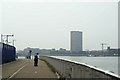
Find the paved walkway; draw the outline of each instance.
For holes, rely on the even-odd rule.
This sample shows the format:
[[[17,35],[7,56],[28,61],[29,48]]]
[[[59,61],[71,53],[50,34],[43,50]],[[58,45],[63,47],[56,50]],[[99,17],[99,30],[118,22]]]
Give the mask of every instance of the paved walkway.
[[[19,60],[9,63],[3,65],[2,67],[2,71],[3,75],[2,73],[3,78],[57,78],[57,77],[51,70],[44,61],[39,60],[39,66],[38,67],[34,67],[33,64],[33,60],[27,60],[23,59],[25,60]]]

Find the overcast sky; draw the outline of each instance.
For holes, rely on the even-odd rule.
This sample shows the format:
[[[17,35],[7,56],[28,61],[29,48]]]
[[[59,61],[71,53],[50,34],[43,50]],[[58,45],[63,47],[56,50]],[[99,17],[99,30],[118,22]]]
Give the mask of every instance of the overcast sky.
[[[117,0],[110,0],[108,1],[112,1],[110,2],[107,1],[109,0],[105,0],[107,2],[103,2],[100,0],[96,0],[102,2],[96,2],[94,1],[88,2],[88,0],[84,1],[67,1],[61,1],[59,0],[55,1],[53,0],[48,2],[47,0],[43,2],[42,3],[43,0],[40,1],[36,0],[28,0],[22,1],[16,0],[6,0],[1,3],[2,5],[1,18],[2,16],[1,22],[1,26],[2,34],[15,34],[14,38],[16,39],[15,46],[19,49],[23,49],[27,47],[34,47],[44,49],[49,49],[53,48],[57,49],[61,48],[70,49],[70,31],[82,31],[83,33],[83,49],[86,50],[94,50],[101,49],[101,47],[100,43],[106,43],[113,48],[117,48],[118,44],[118,3],[116,2],[112,2]],[[9,38],[10,42],[13,38]]]

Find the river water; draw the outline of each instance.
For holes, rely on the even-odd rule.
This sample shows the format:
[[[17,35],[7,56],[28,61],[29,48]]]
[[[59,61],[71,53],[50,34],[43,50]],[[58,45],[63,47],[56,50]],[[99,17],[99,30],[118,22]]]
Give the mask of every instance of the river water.
[[[119,73],[120,69],[118,72],[119,67],[118,69],[118,63],[120,66],[120,62],[118,61],[118,57],[86,57],[72,56],[52,56],[54,57],[67,60],[72,60],[70,61],[81,63],[85,63],[92,66],[96,66],[96,67],[104,70],[107,71],[111,72],[115,74],[120,75]]]

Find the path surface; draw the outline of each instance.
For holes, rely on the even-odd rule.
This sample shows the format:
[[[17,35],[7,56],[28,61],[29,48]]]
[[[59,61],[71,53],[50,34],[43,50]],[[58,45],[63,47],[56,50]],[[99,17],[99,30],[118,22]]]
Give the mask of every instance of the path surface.
[[[9,63],[3,65],[2,67],[2,71],[3,75],[2,73],[3,78],[57,78],[57,77],[51,70],[44,61],[39,60],[39,66],[38,67],[34,67],[33,64],[33,60],[28,60],[22,59],[24,60],[19,60]]]

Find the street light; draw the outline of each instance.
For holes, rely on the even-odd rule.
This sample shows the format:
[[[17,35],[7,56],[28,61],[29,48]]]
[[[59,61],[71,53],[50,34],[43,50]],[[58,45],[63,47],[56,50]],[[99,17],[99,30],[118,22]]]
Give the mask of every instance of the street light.
[[[1,42],[5,42],[3,40],[3,35],[1,33]]]
[[[16,40],[14,38],[13,40],[13,47],[14,45],[14,44]]]
[[[9,37],[13,37],[14,35],[13,34],[9,35],[5,35],[1,34],[1,42],[3,42],[4,44],[3,36],[7,37],[6,38],[6,44],[8,44],[9,43],[8,38]]]
[[[15,35],[11,34],[13,35],[6,35],[6,44],[8,44],[9,40],[8,42],[8,37],[13,37]]]

